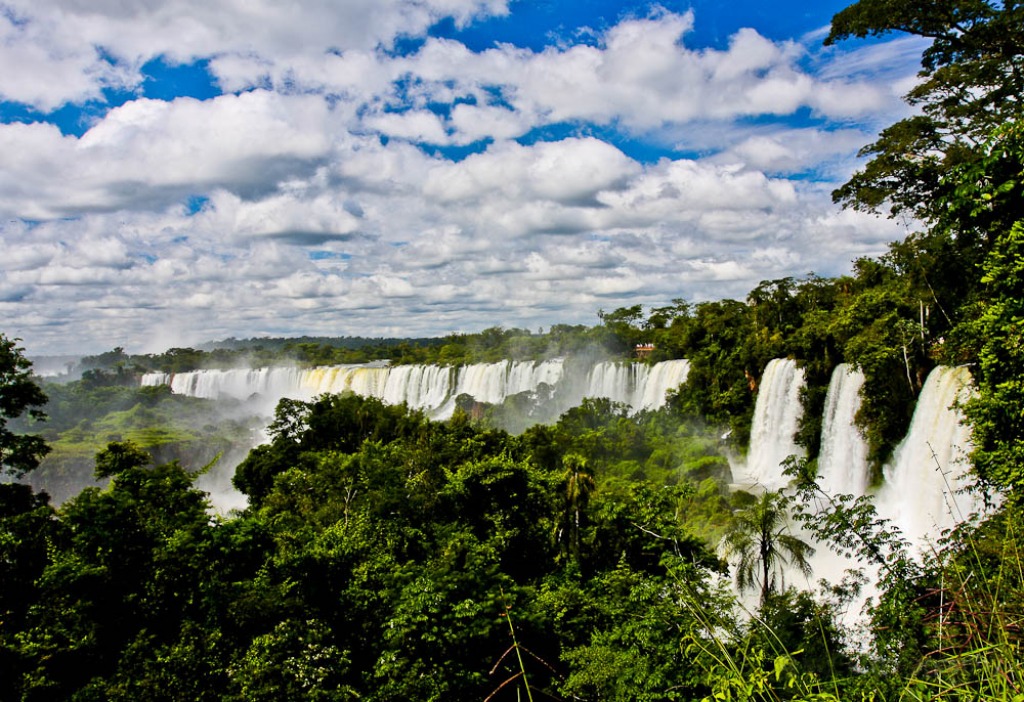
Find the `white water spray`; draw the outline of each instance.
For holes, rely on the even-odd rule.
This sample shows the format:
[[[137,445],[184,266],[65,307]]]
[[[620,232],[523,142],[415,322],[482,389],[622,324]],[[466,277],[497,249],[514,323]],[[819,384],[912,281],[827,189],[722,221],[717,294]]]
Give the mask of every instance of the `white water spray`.
[[[819,486],[830,495],[851,494],[858,497],[866,494],[869,486],[870,476],[867,458],[867,445],[854,420],[860,405],[859,393],[865,381],[863,373],[848,364],[840,364],[834,369],[827,392],[822,427],[821,445],[818,462]]]
[[[292,367],[278,367],[255,369],[203,370],[174,374],[150,373],[143,376],[142,385],[168,384],[175,393],[214,399],[231,398],[254,403],[261,414],[269,415],[282,397],[307,401],[318,394],[350,391],[363,396],[377,398],[389,404],[405,403],[437,419],[449,418],[455,409],[455,398],[464,393],[481,402],[498,404],[511,395],[536,390],[544,383],[558,392],[568,384],[563,360],[555,359],[541,362],[504,361],[463,366],[362,364],[301,369]],[[650,366],[639,363],[599,363],[589,371],[584,396],[607,397],[637,409],[656,409],[664,405],[667,393],[685,381],[690,366],[686,360],[671,360]]]
[[[782,465],[785,459],[791,455],[804,456],[804,450],[794,442],[794,438],[802,412],[799,394],[804,382],[803,372],[792,359],[774,359],[768,363],[762,376],[756,401],[746,466],[737,466],[734,472],[739,484],[753,487],[758,486],[764,489],[776,490],[786,485],[790,480],[782,473]]]
[[[964,367],[955,368],[939,366],[930,373],[920,394],[908,433],[894,453],[892,463],[884,468],[884,482],[875,499],[879,515],[892,521],[916,548],[921,549],[971,514],[981,509],[981,502],[976,496],[965,494],[961,490],[970,484],[968,457],[971,449],[970,431],[957,407],[973,395],[970,371]]]

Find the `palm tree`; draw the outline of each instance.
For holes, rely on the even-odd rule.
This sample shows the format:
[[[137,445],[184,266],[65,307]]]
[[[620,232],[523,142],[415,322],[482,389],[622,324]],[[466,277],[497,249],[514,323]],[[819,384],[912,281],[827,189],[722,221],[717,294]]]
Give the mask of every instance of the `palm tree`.
[[[570,552],[576,561],[579,561],[581,549],[581,514],[586,508],[591,494],[596,487],[594,479],[589,473],[585,472],[587,467],[587,458],[574,453],[564,455],[563,461],[564,471],[563,476],[566,485],[564,522],[568,526]]]
[[[814,548],[789,531],[787,507],[790,500],[781,492],[765,491],[748,507],[736,513],[730,529],[723,538],[722,545],[723,555],[727,560],[736,564],[737,585],[740,591],[748,590],[759,584],[761,589],[760,601],[762,606],[776,589],[776,578],[783,565],[793,565],[805,575],[810,575],[811,571],[808,559],[814,552]]]

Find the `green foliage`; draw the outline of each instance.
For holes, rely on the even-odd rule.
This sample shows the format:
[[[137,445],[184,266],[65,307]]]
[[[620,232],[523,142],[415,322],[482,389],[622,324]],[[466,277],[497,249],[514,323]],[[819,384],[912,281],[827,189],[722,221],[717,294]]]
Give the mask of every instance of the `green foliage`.
[[[329,627],[317,620],[298,621],[289,620],[281,622],[269,633],[255,637],[246,651],[240,664],[232,670],[232,680],[238,687],[240,700],[269,701],[298,699],[328,702],[359,699],[355,691],[343,683],[349,662],[344,651],[339,650],[331,641],[333,637]]]
[[[814,553],[814,548],[792,533],[788,521],[790,498],[780,492],[764,491],[750,506],[735,512],[733,524],[723,538],[723,556],[728,560],[735,561],[737,586],[741,592],[759,585],[761,606],[765,605],[773,594],[779,591],[781,566],[788,565],[795,567],[807,577],[812,573],[808,560]]]
[[[207,568],[193,547],[204,540],[209,523],[204,495],[191,487],[193,478],[175,463],[152,468],[124,467],[104,493],[90,488],[64,506],[60,514],[62,530],[49,543],[47,563],[34,586],[33,601],[26,618],[26,626],[16,639],[25,662],[21,675],[11,680],[26,698],[70,696],[70,692],[84,685],[100,690],[102,686],[94,677],[116,676],[120,650],[140,636],[154,636],[154,645],[177,635],[181,616],[190,609],[190,590],[198,586]]]
[[[887,205],[893,214],[905,212],[930,223],[943,218],[943,203],[957,187],[944,177],[950,170],[974,162],[979,156],[976,145],[985,141],[996,126],[1019,119],[1024,85],[1020,65],[1024,17],[1017,3],[999,3],[982,0],[954,0],[942,3],[921,3],[908,0],[860,0],[834,16],[827,44],[851,37],[876,36],[898,31],[932,40],[922,56],[921,79],[906,97],[919,112],[885,129],[878,140],[861,151],[872,157],[867,166],[834,194],[836,200],[850,206],[875,210]]]
[[[113,384],[96,384],[83,380],[61,384],[49,383],[43,385],[49,400],[44,407],[49,419],[39,432],[52,448],[36,470],[25,477],[35,488],[46,490],[58,504],[77,494],[84,486],[105,484],[94,476],[95,455],[113,442],[131,442],[160,462],[179,460],[195,467],[209,464],[222,454],[239,453],[249,448],[253,431],[259,426],[256,418],[232,419],[241,412],[236,404],[174,395],[167,386],[138,387]],[[15,425],[18,431],[26,431],[29,427],[20,422]]]
[[[112,442],[102,451],[97,454],[95,473],[97,477],[102,478],[117,476],[129,470],[143,467],[152,460],[151,456],[134,443],[127,441],[125,442]]]
[[[565,689],[638,690],[701,689],[677,640],[704,630],[692,614],[718,561],[687,528],[686,506],[709,516],[719,494],[691,486],[681,475],[670,488],[591,474],[592,458],[567,443],[569,425],[641,436],[644,426],[667,430],[649,416],[630,418],[604,406],[566,418],[566,427],[515,437],[457,420],[444,425],[355,395],[280,405],[272,442],[257,452],[261,489],[250,510],[230,521],[211,520],[191,475],[175,463],[152,465],[135,444],[111,443],[96,459],[97,471],[112,478],[108,489],[88,488],[55,512],[23,486],[12,486],[10,508],[3,512],[5,559],[22,590],[4,594],[0,662],[14,698],[278,699],[286,696],[316,699],[511,699],[517,686],[512,677],[528,669],[531,694],[543,696]],[[514,611],[523,664],[509,656],[508,623],[499,614]],[[571,592],[587,592],[593,606],[579,613],[568,609]],[[610,443],[600,450],[604,463],[619,465]],[[616,668],[598,670],[608,654],[621,661]],[[662,598],[667,587],[680,598]]]
[[[924,328],[910,320],[917,316],[917,306],[900,290],[886,283],[897,278],[886,268],[875,273],[884,283],[860,291],[838,310],[833,325],[834,333],[843,341],[844,356],[864,373],[865,385],[858,420],[869,446],[869,458],[878,469],[905,433],[912,417],[914,402],[931,365],[924,354]],[[865,267],[876,267],[874,263],[863,262]]]
[[[979,394],[967,404],[967,414],[972,424],[975,449],[972,457],[979,476],[1019,499],[1024,493],[1024,418],[1024,278],[1024,223],[1015,225],[1009,233],[1000,239],[986,260],[983,281],[989,293],[988,300],[979,319],[974,324],[982,341],[978,371]]]
[[[49,449],[41,436],[14,432],[8,426],[8,421],[25,415],[34,420],[44,419],[46,415],[39,408],[47,402],[46,396],[31,377],[31,364],[24,356],[21,348],[16,345],[17,341],[0,334],[0,477],[7,475],[21,476],[37,467]]]
[[[716,425],[730,427],[739,445],[746,444],[754,405],[753,380],[759,375],[764,366],[756,367],[744,344],[750,338],[751,322],[751,307],[737,301],[726,300],[698,304],[688,322],[680,325],[686,338],[680,344],[690,362],[690,370],[687,380],[672,404],[678,411],[693,417],[700,417]]]
[[[691,645],[692,640],[707,641],[711,628],[727,622],[730,612],[729,597],[680,563],[672,562],[666,579],[635,571],[622,563],[593,580],[587,590],[587,599],[598,603],[588,635],[578,646],[567,648],[563,656],[571,671],[559,690],[563,694],[574,698],[625,701],[640,700],[683,700],[695,698],[707,691],[699,671],[709,662],[703,659],[700,647]]]

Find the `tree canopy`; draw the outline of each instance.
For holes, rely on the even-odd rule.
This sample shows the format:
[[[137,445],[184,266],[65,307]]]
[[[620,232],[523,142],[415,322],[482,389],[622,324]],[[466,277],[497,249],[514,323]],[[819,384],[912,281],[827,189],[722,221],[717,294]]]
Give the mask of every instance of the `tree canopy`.
[[[847,38],[903,33],[931,40],[922,56],[921,81],[907,94],[907,101],[920,111],[884,129],[878,140],[862,149],[862,154],[871,157],[866,166],[835,192],[835,199],[845,205],[870,210],[888,209],[892,214],[906,213],[929,223],[942,219],[942,202],[952,194],[952,185],[942,177],[951,170],[977,160],[979,146],[987,141],[996,126],[1021,119],[1024,88],[1024,6],[1016,1],[948,0],[921,2],[910,0],[860,0],[835,15],[826,43],[834,43]]]
[[[31,375],[31,363],[24,356],[21,348],[16,345],[17,340],[11,339],[0,333],[0,472],[19,477],[34,469],[49,450],[44,440],[36,435],[13,432],[8,426],[8,420],[20,417],[24,414],[35,420],[45,419],[45,414],[41,409],[48,399]]]

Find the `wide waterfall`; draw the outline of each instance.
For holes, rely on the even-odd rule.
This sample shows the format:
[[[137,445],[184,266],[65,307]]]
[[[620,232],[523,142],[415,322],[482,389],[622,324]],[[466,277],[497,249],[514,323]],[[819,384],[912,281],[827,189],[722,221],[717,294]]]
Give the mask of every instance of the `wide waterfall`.
[[[908,433],[896,450],[892,462],[884,468],[884,481],[875,499],[879,515],[892,521],[916,547],[923,547],[971,514],[980,511],[982,505],[975,496],[963,493],[963,489],[970,484],[968,458],[971,448],[969,427],[963,422],[959,406],[972,396],[971,375],[966,367],[953,368],[940,366],[930,373],[921,391]]]
[[[865,381],[863,373],[848,364],[840,364],[834,369],[827,392],[822,427],[821,443],[818,461],[819,484],[828,494],[851,494],[856,496],[866,495],[869,486],[870,475],[867,457],[867,445],[854,420],[860,405],[859,393]]]
[[[756,401],[746,465],[734,467],[734,476],[739,484],[775,490],[787,484],[789,479],[782,472],[783,462],[790,455],[804,456],[804,450],[794,442],[794,438],[802,412],[800,400],[800,391],[804,383],[803,372],[792,359],[774,359],[768,363],[763,373]]]
[[[563,392],[562,402],[567,406],[577,404],[584,397],[606,397],[629,405],[635,410],[656,409],[664,405],[667,393],[685,381],[689,368],[687,360],[673,360],[650,365],[639,363],[599,363],[590,368],[583,382],[571,382],[562,358],[540,362],[506,361],[461,366],[364,364],[312,368],[277,367],[256,369],[203,370],[173,374],[150,373],[143,376],[142,385],[169,385],[174,393],[207,398],[230,398],[251,403],[260,413],[268,414],[282,397],[307,400],[319,394],[349,391],[392,404],[405,403],[438,419],[450,417],[455,408],[455,399],[464,393],[481,402],[496,404],[515,394],[537,390],[543,385],[550,386],[556,394]]]

